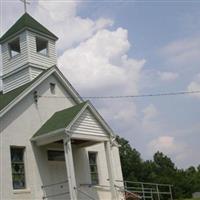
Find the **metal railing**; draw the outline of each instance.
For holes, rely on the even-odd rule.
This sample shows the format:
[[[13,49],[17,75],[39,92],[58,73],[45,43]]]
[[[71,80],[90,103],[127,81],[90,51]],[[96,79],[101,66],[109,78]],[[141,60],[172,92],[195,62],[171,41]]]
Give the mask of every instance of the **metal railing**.
[[[83,195],[91,200],[97,200],[94,198],[86,192],[82,190],[79,188],[77,188],[77,191],[81,193]]]
[[[169,200],[167,199],[173,200],[172,189],[172,185],[168,184],[149,183],[141,182],[123,181],[121,181],[117,180],[116,182],[123,182],[124,188],[124,192],[130,192],[134,194],[138,195],[144,200],[150,199],[153,200]]]
[[[118,191],[122,194],[123,194],[125,199],[127,199],[129,197],[133,197],[135,199],[142,199],[142,197],[130,191],[129,191],[122,186],[122,187],[115,185],[115,187],[117,190]]]
[[[86,187],[94,189],[101,189],[99,188],[110,191],[111,190],[111,186],[107,185],[95,185],[89,184],[85,183],[87,184],[80,184],[81,187]],[[125,197],[124,192],[128,193],[133,196],[136,198],[134,199],[140,199],[142,198],[138,195],[134,194],[133,193],[129,191],[124,189],[124,187],[122,187],[115,185],[115,187],[116,191],[120,193],[120,197],[121,195]],[[92,200],[95,200],[95,198],[90,196]],[[87,195],[89,194],[85,192],[86,196]]]
[[[50,198],[54,198],[62,196],[69,195],[69,191],[67,191],[67,186],[68,180],[63,181],[54,183],[41,186],[41,187],[43,191],[43,200],[46,199]],[[66,187],[63,186],[67,185],[66,186]]]
[[[150,183],[140,182],[124,181],[116,180],[115,183],[120,183],[121,181],[121,187],[116,184],[115,185],[116,190],[124,195],[125,199],[128,197],[132,197],[133,199],[152,200],[173,200],[172,191],[172,185],[168,184],[164,184]],[[62,196],[69,195],[70,194],[68,190],[68,180],[67,180],[59,182],[45,185],[41,187],[43,191],[43,200],[50,198],[54,198]],[[91,200],[96,200],[87,190],[87,192],[81,189],[82,185],[90,188],[94,188],[94,185],[88,184],[82,184],[77,188],[77,192],[78,192],[84,196]],[[110,190],[110,186],[108,185],[98,185],[98,188],[104,188]]]

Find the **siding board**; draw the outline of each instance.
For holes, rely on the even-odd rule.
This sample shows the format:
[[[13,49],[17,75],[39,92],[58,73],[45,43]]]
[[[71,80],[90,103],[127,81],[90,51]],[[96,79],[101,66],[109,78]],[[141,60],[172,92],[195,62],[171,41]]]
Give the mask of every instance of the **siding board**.
[[[86,110],[85,110],[72,126],[72,131],[76,134],[84,134],[98,136],[107,136],[107,134],[105,130],[96,119],[88,109]]]
[[[17,73],[16,73],[9,77],[3,79],[3,89],[5,93],[10,91],[20,86],[29,82],[30,81],[30,77],[29,70],[28,68],[22,70]]]

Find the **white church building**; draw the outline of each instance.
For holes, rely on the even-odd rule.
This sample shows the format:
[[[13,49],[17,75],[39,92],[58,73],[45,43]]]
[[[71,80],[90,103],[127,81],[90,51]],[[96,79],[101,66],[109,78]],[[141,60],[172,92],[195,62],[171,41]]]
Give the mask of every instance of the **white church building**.
[[[90,101],[84,101],[60,71],[57,66],[57,61],[55,44],[58,38],[28,14],[26,12],[0,39],[2,59],[2,91],[0,91],[0,200],[7,200],[15,199],[20,200],[30,200],[55,199],[64,200],[68,199],[73,200],[86,199],[105,200],[118,200],[125,199],[119,188],[124,186],[118,180],[123,181],[118,146],[115,140],[115,134],[91,103]]]

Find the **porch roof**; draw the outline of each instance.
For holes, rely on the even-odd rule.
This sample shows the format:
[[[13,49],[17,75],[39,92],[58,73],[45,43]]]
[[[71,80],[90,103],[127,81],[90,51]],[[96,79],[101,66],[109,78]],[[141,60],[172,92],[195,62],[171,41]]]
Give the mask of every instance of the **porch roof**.
[[[52,115],[52,117],[34,134],[33,138],[46,134],[50,132],[56,131],[57,130],[66,128],[73,120],[82,109],[85,105],[87,102],[88,101],[81,103],[72,107],[59,111]]]

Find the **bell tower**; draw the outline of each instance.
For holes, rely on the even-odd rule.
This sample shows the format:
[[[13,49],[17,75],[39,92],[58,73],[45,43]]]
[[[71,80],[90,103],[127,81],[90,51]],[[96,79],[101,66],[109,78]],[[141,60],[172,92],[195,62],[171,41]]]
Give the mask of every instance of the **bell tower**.
[[[0,39],[1,50],[2,56],[2,73],[3,93],[8,92],[18,87],[31,81],[37,77],[40,73],[56,64],[57,62],[56,52],[55,45],[58,38],[33,18],[27,13],[25,13]]]

